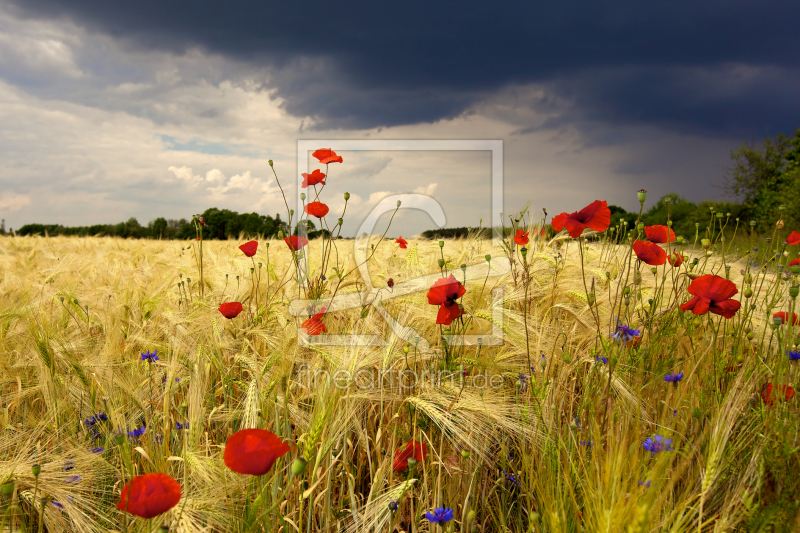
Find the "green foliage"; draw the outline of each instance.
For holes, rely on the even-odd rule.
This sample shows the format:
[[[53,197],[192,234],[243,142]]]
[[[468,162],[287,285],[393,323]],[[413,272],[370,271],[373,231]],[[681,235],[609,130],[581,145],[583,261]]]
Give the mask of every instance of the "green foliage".
[[[156,239],[192,239],[196,237],[195,228],[188,219],[167,219],[160,217],[151,222],[146,226],[142,226],[137,219],[132,217],[128,221],[115,224],[69,227],[58,225],[30,224],[22,226],[16,233],[20,235],[77,236],[107,236],[127,238]],[[260,235],[267,237],[275,236],[280,229],[287,233],[286,223],[282,222],[279,214],[274,218],[268,215],[261,215],[257,213],[239,213],[225,209],[210,208],[201,214],[206,225],[203,229],[203,239],[221,239],[238,238],[240,234],[247,238],[253,238]]]

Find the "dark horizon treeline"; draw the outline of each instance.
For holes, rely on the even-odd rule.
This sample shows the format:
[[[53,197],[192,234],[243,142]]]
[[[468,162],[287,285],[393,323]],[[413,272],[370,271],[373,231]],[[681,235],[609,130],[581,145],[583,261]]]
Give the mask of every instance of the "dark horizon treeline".
[[[59,224],[27,224],[19,228],[15,233],[22,236],[30,235],[53,236],[104,236],[126,238],[157,239],[194,239],[197,235],[196,230],[190,219],[167,219],[160,217],[150,222],[145,226],[141,225],[136,218],[132,217],[128,221],[115,224],[103,224],[88,226],[65,227]],[[221,239],[238,238],[243,234],[246,238],[265,237],[276,237],[279,231],[288,234],[288,225],[277,213],[275,217],[253,213],[238,213],[227,209],[209,208],[201,214],[206,225],[202,229],[204,239]],[[319,232],[310,231],[309,234],[313,236]],[[310,230],[314,229],[312,224]]]

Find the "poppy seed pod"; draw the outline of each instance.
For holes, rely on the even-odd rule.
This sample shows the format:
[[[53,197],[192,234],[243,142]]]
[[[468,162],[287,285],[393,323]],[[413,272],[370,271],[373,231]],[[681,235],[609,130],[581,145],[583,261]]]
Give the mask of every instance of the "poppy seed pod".
[[[270,165],[272,168],[273,164],[273,160],[269,159],[271,160],[268,160],[269,167]]]
[[[527,248],[524,246],[523,246],[520,251],[522,256],[525,257],[527,256],[527,252],[528,252]]]
[[[32,474],[36,477],[38,477],[41,472],[41,466],[37,464],[34,464],[32,467]]]
[[[303,474],[305,470],[307,465],[307,461],[301,457],[299,457],[292,463],[291,470],[293,475],[298,476]]]
[[[406,354],[409,353],[409,348],[408,346],[404,346],[403,348],[403,352]]]
[[[300,196],[301,200],[305,200],[306,197],[305,193],[301,193]]]
[[[401,201],[398,200],[396,205],[398,206],[396,207],[400,207],[401,205]]]
[[[414,468],[415,464],[416,466],[417,460],[413,457],[409,457],[407,461],[408,467],[410,468]]]
[[[786,207],[785,205],[780,205],[778,208],[780,212],[785,211]]]
[[[293,215],[294,214],[294,210],[292,209],[291,208],[289,212],[291,214],[289,215]]]
[[[644,231],[644,223],[639,223],[637,226],[638,231],[640,232]]]
[[[795,264],[790,266],[790,270],[792,274],[796,274],[794,275],[800,274],[800,264]]]
[[[800,293],[800,289],[799,287],[795,285],[796,286],[792,286],[789,290],[790,297],[794,299],[797,298],[798,294]]]
[[[350,193],[345,191],[344,196],[345,201],[348,201],[350,197]]]
[[[438,262],[438,266],[443,269],[445,262],[443,259],[439,259]]]
[[[443,248],[444,246],[444,242],[445,241],[442,240],[438,241],[438,244],[440,248]]]
[[[470,452],[466,450],[462,450],[461,454],[464,459],[468,459],[470,456]]]
[[[707,250],[711,248],[712,244],[711,240],[704,238],[701,240],[702,247]]]
[[[743,293],[746,299],[752,297],[753,293],[752,289],[749,287],[747,287],[744,291]]]
[[[640,189],[637,194],[639,202],[642,204],[646,201],[647,193],[647,191],[643,189]]]
[[[487,254],[486,256],[485,254],[485,260],[488,262],[490,262],[491,258],[491,255]]]

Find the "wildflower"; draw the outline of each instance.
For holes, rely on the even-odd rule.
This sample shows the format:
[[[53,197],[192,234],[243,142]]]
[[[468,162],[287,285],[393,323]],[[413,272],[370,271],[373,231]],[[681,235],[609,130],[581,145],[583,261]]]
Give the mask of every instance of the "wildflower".
[[[116,507],[120,510],[144,518],[149,519],[164,513],[175,506],[180,501],[181,493],[181,488],[177,481],[166,474],[160,473],[150,473],[140,476],[136,476],[123,487],[120,500]]]
[[[520,482],[514,474],[506,472],[507,471],[502,471],[506,478],[506,485],[515,488],[521,486]]]
[[[664,264],[667,260],[667,256],[665,251],[661,247],[654,243],[645,241],[636,241],[633,245],[633,250],[639,260],[651,266],[659,266]]]
[[[789,263],[789,266],[800,265],[800,258],[797,258],[793,260]]]
[[[650,488],[651,484],[651,481],[649,480],[645,481],[639,481],[639,486],[643,486],[645,488]]]
[[[675,232],[670,228],[663,225],[655,225],[653,226],[645,226],[644,230],[647,238],[652,242],[661,244],[675,241]]]
[[[668,262],[674,267],[678,267],[685,261],[686,257],[677,253],[672,253],[667,258]]]
[[[665,375],[664,380],[666,382],[671,382],[676,385],[679,382],[683,379],[684,375],[683,373],[672,373],[672,372]]]
[[[388,505],[389,510],[392,512],[396,512],[398,509],[398,502],[395,500],[391,500]]]
[[[389,288],[393,288],[394,284],[393,278],[389,278],[387,281],[387,285]]]
[[[329,207],[325,204],[319,201],[315,201],[310,203],[306,205],[304,209],[307,214],[320,218],[324,217],[329,211]]]
[[[337,163],[342,163],[343,161],[342,157],[337,155],[335,152],[330,149],[326,149],[322,148],[324,149],[319,149],[312,153],[312,156],[318,159],[321,164]]]
[[[227,441],[224,452],[223,459],[226,466],[237,473],[259,476],[266,474],[272,467],[276,460],[289,452],[289,445],[283,442],[275,435],[268,431],[260,429],[245,429],[234,433]]]
[[[66,484],[71,484],[79,482],[82,479],[81,476],[77,475],[71,477],[66,480],[65,481]]]
[[[790,401],[795,395],[795,391],[791,386],[787,385],[773,387],[773,383],[768,383],[763,389],[760,394],[762,400],[767,406],[771,407],[775,405],[776,401]],[[772,396],[773,388],[779,393]],[[782,395],[783,399],[780,399]]]
[[[141,428],[127,431],[127,434],[130,438],[134,439],[139,437],[145,433],[146,431],[146,425],[143,425]]]
[[[786,243],[789,245],[795,245],[800,244],[800,234],[796,231],[792,231],[790,235],[786,238]]]
[[[402,249],[407,249],[407,241],[400,236],[395,242],[396,243],[400,246],[398,247]]]
[[[432,523],[443,524],[448,522],[453,519],[453,510],[445,507],[434,509],[433,513],[429,512],[425,513],[427,520]]]
[[[524,392],[525,391],[527,390],[528,382],[527,384],[528,376],[524,374],[519,373],[521,374],[518,375],[519,380],[519,384],[520,390]]]
[[[176,429],[178,430],[185,429],[189,429],[189,422],[187,421],[183,424],[179,423],[181,422],[176,422]]]
[[[607,364],[608,363],[608,359],[605,357],[595,356],[596,363],[597,362],[601,362],[601,360],[603,364]]]
[[[223,303],[219,306],[219,310],[222,315],[229,319],[232,319],[239,315],[242,312],[243,308],[242,304],[238,302],[226,302],[228,303]]]
[[[293,251],[299,251],[308,244],[308,240],[304,237],[300,237],[294,235],[284,238],[284,240],[289,248]]]
[[[140,354],[142,362],[143,361],[148,361],[148,363],[151,363],[159,360],[159,357],[155,354],[157,354],[157,350],[156,349],[153,353],[145,352]]]
[[[553,229],[558,232],[565,228],[571,237],[576,238],[580,236],[585,228],[589,228],[596,231],[601,232],[606,230],[610,224],[610,211],[607,206],[607,201],[598,201],[594,202],[580,211],[571,214],[563,213],[553,218],[552,223]]]
[[[73,469],[74,469],[75,465],[74,461],[71,459],[67,459],[64,463],[63,470],[65,471],[69,471]]]
[[[427,296],[430,305],[440,305],[436,322],[437,324],[450,325],[454,320],[462,315],[462,311],[460,305],[455,301],[464,295],[466,290],[460,282],[451,274],[448,279],[442,278],[438,279],[428,292]]]
[[[777,324],[776,318],[780,320],[780,325],[785,324],[788,320],[789,316],[788,312],[783,311],[773,314],[773,319]],[[792,317],[792,325],[798,325],[798,316],[795,312]]]
[[[104,452],[106,450],[102,447],[96,447],[91,450],[91,453],[95,454],[99,454]]]
[[[403,447],[395,452],[393,463],[393,471],[400,471],[405,470],[408,466],[410,457],[417,461],[421,461],[424,460],[427,453],[427,445],[416,441],[409,442]]]
[[[641,333],[641,330],[635,330],[624,324],[621,321],[617,320],[618,324],[615,333],[610,336],[621,343],[626,343],[631,341],[638,337]]]
[[[799,361],[800,359],[800,352],[796,352],[788,351],[788,354],[790,361]]]
[[[655,435],[654,437],[648,437],[643,443],[643,447],[648,451],[654,454],[664,451],[669,451],[675,449],[671,446],[672,440],[659,435]]]
[[[313,336],[319,335],[323,332],[328,333],[325,325],[321,320],[325,313],[326,307],[321,307],[319,314],[318,312],[302,323],[301,328],[306,330],[307,334]]]
[[[740,302],[730,298],[739,292],[734,283],[719,276],[709,274],[701,276],[692,281],[687,289],[694,297],[680,307],[683,312],[690,310],[696,315],[703,315],[709,312],[720,315],[727,319],[732,318],[740,307]]]
[[[258,245],[258,241],[252,240],[239,246],[239,249],[248,257],[253,257],[256,253]]]
[[[529,236],[528,238],[529,233],[522,230],[518,229],[515,236],[513,238],[514,242],[520,246],[523,246],[529,243]]]
[[[60,510],[63,510],[64,506],[60,503],[54,500],[50,502],[53,506],[54,507]]]
[[[301,185],[302,188],[319,184],[325,185],[325,179],[326,175],[316,168],[311,174],[303,173],[301,174],[304,179]]]
[[[588,440],[584,441],[579,441],[579,443],[581,446],[585,446],[587,449],[592,447],[593,445],[593,444],[591,440]]]

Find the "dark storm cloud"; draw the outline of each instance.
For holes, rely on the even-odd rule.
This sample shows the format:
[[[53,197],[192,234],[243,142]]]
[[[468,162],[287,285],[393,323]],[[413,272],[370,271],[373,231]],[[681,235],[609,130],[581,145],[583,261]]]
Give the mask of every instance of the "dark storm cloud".
[[[594,120],[652,124],[678,131],[761,136],[796,129],[800,108],[793,96],[800,88],[797,57],[800,4],[794,0],[760,1],[594,2],[511,3],[410,1],[401,3],[341,2],[268,3],[252,0],[221,2],[216,0],[111,2],[104,0],[9,0],[26,16],[70,19],[139,47],[181,52],[194,47],[271,68],[268,87],[284,100],[288,111],[299,116],[311,116],[324,128],[360,128],[429,122],[457,115],[496,90],[512,84],[541,84],[567,100],[563,120]]]

